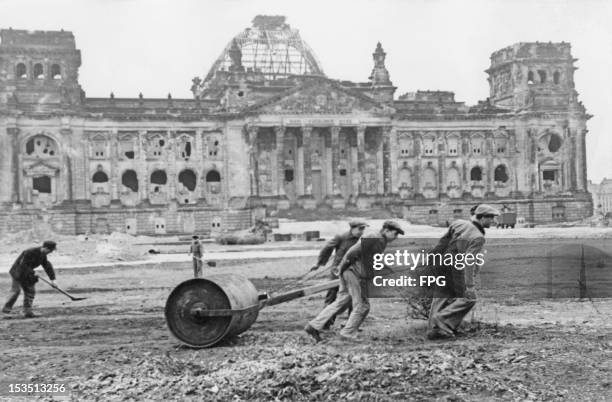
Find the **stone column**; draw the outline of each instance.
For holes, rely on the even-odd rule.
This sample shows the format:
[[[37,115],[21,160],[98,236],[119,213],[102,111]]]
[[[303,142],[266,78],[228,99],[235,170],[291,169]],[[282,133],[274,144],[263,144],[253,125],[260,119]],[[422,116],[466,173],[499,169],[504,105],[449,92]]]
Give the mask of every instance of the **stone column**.
[[[259,179],[257,169],[257,163],[258,147],[257,143],[258,131],[258,126],[249,126],[247,129],[248,133],[249,143],[249,154],[251,177],[251,196],[259,196]]]
[[[446,195],[446,175],[445,156],[443,155],[439,155],[438,158],[438,196]]]
[[[12,152],[12,162],[11,166],[12,178],[12,193],[11,198],[12,202],[18,203],[22,201],[21,193],[19,165],[19,157],[20,153],[19,144],[19,130],[16,126],[7,128],[7,133],[9,137],[11,142]]]
[[[376,160],[377,170],[377,181],[376,194],[385,194],[385,185],[384,181],[385,175],[384,150],[384,141],[383,137],[385,128],[381,127],[378,129],[380,134],[377,140]]]
[[[576,131],[576,150],[575,154],[576,172],[576,182],[578,191],[585,191],[586,187],[586,167],[585,148],[585,144],[586,130],[579,127]]]
[[[284,186],[284,169],[285,165],[284,146],[284,139],[286,130],[284,126],[277,126],[274,127],[276,138],[276,155],[277,167],[276,172],[275,179],[277,186],[277,195],[281,196],[285,195]]]
[[[139,189],[138,193],[139,195],[138,200],[143,200],[148,198],[148,182],[149,180],[147,166],[147,150],[148,144],[146,136],[146,130],[140,130],[138,133],[138,147],[139,149],[138,154],[140,157],[140,163],[136,168],[139,185]]]
[[[399,143],[398,138],[397,131],[390,126],[388,138],[387,146],[388,152],[387,156],[388,170],[388,174],[387,178],[388,182],[388,190],[389,194],[397,193],[398,175],[398,166],[399,168],[398,159],[398,155]]]
[[[176,134],[176,130],[169,130],[167,133],[167,138],[166,140],[168,145],[167,147],[169,154],[167,159],[168,163],[168,171],[167,173],[168,183],[166,187],[167,191],[167,201],[169,201],[177,198],[176,195],[176,186],[178,179],[178,174],[176,166],[177,153]],[[222,176],[222,180],[226,180],[226,177]]]
[[[486,158],[486,176],[487,174],[486,183],[486,190],[485,195],[494,192],[493,185],[494,169],[493,165],[492,132],[486,132],[485,137],[484,149],[481,151],[485,152]]]
[[[311,141],[312,127],[308,126],[304,126],[302,129],[302,137],[303,159],[303,181],[304,195],[312,195],[312,177],[311,154]]]
[[[365,181],[365,136],[366,126],[357,126],[357,168],[359,180],[359,189],[358,193],[363,194],[366,192],[367,184]]]
[[[331,169],[331,175],[329,176],[331,181],[331,187],[332,191],[330,194],[336,195],[340,194],[340,190],[338,182],[338,177],[339,171],[338,171],[340,160],[340,150],[339,135],[341,128],[337,126],[330,127],[331,135],[331,150],[332,154]]]
[[[391,139],[391,126],[383,126],[382,129],[382,137],[381,141],[382,155],[382,179],[379,188],[381,188],[383,194],[387,195],[392,193],[392,178],[391,155],[390,147]]]
[[[112,129],[109,135],[109,139],[110,161],[111,161],[109,175],[111,200],[116,200],[119,198],[118,193],[118,184],[120,180],[118,176],[118,156],[119,152],[121,152],[119,144],[118,134],[118,130],[116,129]]]
[[[65,200],[71,201],[73,198],[73,180],[72,171],[70,167],[70,163],[71,159],[69,155],[63,155],[61,163],[63,167],[58,174],[56,178],[56,190],[63,190],[62,191],[63,195],[60,199],[59,191],[56,195],[56,203]],[[73,130],[69,128],[62,128],[60,131],[62,144],[58,144],[58,147],[67,147],[72,150],[72,140]],[[91,183],[91,173],[88,169],[87,174],[87,181]],[[62,170],[66,171],[64,177],[62,177]]]
[[[413,186],[415,195],[421,195],[420,182],[421,168],[422,138],[420,133],[415,133],[413,137],[413,144],[415,159],[415,166],[413,176]]]

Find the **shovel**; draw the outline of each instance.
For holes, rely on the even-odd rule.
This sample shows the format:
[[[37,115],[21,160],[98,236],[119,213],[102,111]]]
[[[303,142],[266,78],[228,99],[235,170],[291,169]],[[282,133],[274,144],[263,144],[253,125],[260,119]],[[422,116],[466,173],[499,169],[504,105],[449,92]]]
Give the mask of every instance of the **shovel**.
[[[63,290],[58,287],[53,286],[50,282],[40,276],[36,276],[44,282],[48,284],[61,293],[65,295],[71,299],[73,301],[78,301],[88,299],[85,297],[75,297]]]

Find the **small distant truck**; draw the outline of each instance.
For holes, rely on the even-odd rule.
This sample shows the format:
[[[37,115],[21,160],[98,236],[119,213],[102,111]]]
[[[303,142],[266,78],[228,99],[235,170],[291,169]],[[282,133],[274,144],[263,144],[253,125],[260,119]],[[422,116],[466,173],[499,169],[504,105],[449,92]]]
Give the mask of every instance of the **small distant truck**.
[[[514,228],[516,224],[517,219],[517,215],[516,212],[512,212],[506,211],[508,212],[501,212],[499,216],[497,218],[497,228]]]

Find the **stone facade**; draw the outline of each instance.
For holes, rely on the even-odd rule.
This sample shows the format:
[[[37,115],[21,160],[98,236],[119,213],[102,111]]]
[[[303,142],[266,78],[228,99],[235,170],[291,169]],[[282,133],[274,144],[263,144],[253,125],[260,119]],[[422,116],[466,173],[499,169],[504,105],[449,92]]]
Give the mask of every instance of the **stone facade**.
[[[193,79],[193,99],[114,98],[87,98],[78,81],[80,53],[70,32],[1,30],[0,50],[0,201],[3,205],[1,230],[20,230],[41,219],[51,222],[57,230],[68,233],[123,231],[134,233],[172,233],[213,232],[248,227],[252,209],[280,210],[294,208],[388,208],[413,221],[437,224],[468,214],[470,206],[481,201],[514,207],[519,215],[536,222],[571,220],[592,215],[592,202],[587,189],[585,144],[586,122],[590,117],[578,100],[573,81],[574,61],[567,43],[520,43],[493,53],[489,70],[490,98],[472,107],[455,101],[453,92],[419,91],[396,97],[380,43],[372,54],[374,66],[368,82],[358,83],[328,79],[306,44],[294,42],[297,34],[280,18],[258,17],[249,31],[273,29],[279,41],[304,59],[279,69],[257,67],[258,53],[243,61],[242,50],[253,48],[244,33],[230,43],[204,79]]]
[[[596,214],[600,214],[606,216],[612,214],[612,179],[604,178],[599,184],[593,183],[589,180],[588,185],[588,191],[592,194],[593,200],[593,206]]]

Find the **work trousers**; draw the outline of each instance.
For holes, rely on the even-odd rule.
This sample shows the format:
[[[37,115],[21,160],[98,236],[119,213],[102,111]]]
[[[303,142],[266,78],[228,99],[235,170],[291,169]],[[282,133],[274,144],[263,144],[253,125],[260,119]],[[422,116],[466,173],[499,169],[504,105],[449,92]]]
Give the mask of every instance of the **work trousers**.
[[[432,301],[431,310],[429,316],[429,320],[428,329],[431,331],[439,331],[450,335],[456,331],[464,318],[476,304],[476,299],[458,298],[434,298]]]
[[[343,311],[352,306],[352,310],[348,320],[340,333],[347,336],[355,336],[359,327],[366,317],[370,309],[367,287],[367,281],[358,277],[353,271],[347,270],[342,273],[340,280],[340,285],[335,301],[323,309],[308,325],[320,331],[331,318],[339,314]]]
[[[194,256],[193,261],[194,278],[201,278],[203,274],[202,268],[202,264],[201,257],[195,258]]]
[[[336,299],[339,291],[339,287],[335,287],[330,289],[329,289],[325,296],[324,305],[327,306],[333,303]],[[342,314],[344,311],[348,310],[349,317],[352,310],[350,304],[331,317],[327,323],[327,327],[333,325],[337,316]],[[332,272],[330,276],[332,280],[338,279],[338,276]]]
[[[9,291],[9,295],[3,308],[3,312],[10,312],[13,306],[17,300],[20,293],[22,288],[24,292],[23,308],[24,313],[32,313],[32,308],[33,302],[35,295],[35,284],[31,284],[25,285],[19,282],[13,278],[12,279],[11,287]]]

